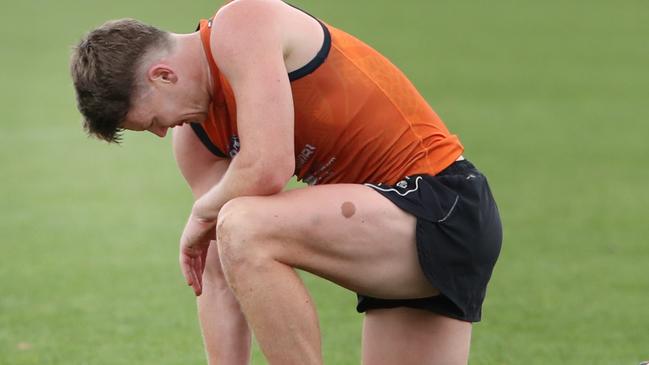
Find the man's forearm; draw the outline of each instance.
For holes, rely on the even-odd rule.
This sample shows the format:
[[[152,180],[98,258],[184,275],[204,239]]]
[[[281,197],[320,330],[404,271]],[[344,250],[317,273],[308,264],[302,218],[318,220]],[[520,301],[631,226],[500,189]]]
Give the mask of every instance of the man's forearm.
[[[179,263],[187,284],[191,286],[197,296],[201,295],[203,270],[207,262],[203,258],[209,246],[209,239],[214,236],[214,229],[220,211],[225,204],[232,199],[241,196],[251,196],[270,195],[280,192],[292,174],[294,167],[294,162],[292,158],[285,159],[282,163],[268,164],[268,160],[259,159],[256,161],[249,158],[239,159],[237,155],[229,165],[221,180],[205,194],[195,202],[190,216],[180,239]]]
[[[215,221],[222,206],[230,200],[242,196],[248,196],[271,195],[280,192],[290,177],[286,171],[274,171],[273,169],[263,166],[259,166],[259,163],[247,163],[243,160],[235,156],[219,183],[214,186],[195,203],[192,212],[195,218],[205,221]]]

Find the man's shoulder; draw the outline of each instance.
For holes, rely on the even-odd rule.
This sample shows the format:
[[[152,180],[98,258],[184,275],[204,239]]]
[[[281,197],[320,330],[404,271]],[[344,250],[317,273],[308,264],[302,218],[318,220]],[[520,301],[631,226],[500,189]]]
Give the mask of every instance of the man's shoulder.
[[[274,0],[236,0],[220,8],[212,19],[210,43],[213,55],[218,58],[237,60],[241,54],[245,54],[252,50],[274,42],[276,38],[279,39],[277,31],[282,21],[280,7],[284,3]]]
[[[309,14],[299,9],[280,0],[236,0],[226,4],[219,8],[212,20],[213,28],[220,32],[245,33],[246,29],[258,32],[267,32],[281,29],[285,29],[295,23],[296,18],[312,18]],[[218,34],[226,38],[229,34]]]
[[[228,3],[219,8],[214,17],[214,22],[225,22],[233,20],[239,21],[244,20],[238,24],[243,27],[259,25],[249,20],[261,19],[270,20],[279,15],[284,7],[289,6],[281,0],[235,0]]]
[[[323,37],[323,25],[315,18],[309,14],[280,0],[236,0],[222,7],[213,18],[212,25],[210,43],[212,55],[219,66],[226,74],[228,66],[240,67],[249,60],[257,60],[253,64],[261,65],[263,58],[268,62],[274,62],[278,57],[283,59],[285,63],[284,68],[292,69],[311,60],[322,47]]]

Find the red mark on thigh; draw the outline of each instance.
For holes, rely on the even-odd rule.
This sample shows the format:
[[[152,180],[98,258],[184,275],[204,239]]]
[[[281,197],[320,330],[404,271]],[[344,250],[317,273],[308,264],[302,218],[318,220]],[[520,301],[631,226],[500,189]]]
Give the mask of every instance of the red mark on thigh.
[[[342,215],[346,218],[348,218],[352,217],[355,213],[356,209],[355,205],[351,202],[347,201],[348,202],[344,202],[341,206],[341,211]]]

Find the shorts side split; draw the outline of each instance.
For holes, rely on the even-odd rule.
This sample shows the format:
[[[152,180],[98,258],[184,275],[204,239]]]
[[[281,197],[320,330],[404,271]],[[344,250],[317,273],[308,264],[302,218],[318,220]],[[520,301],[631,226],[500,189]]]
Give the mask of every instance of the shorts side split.
[[[368,297],[359,292],[357,310],[361,313],[371,309],[399,307],[403,306],[427,310],[450,317],[470,322],[480,322],[482,304],[486,294],[486,289],[501,248],[502,228],[498,210],[485,176],[466,159],[455,162],[437,175],[415,175],[406,177],[393,186],[382,184],[367,184],[403,210],[417,217],[416,240],[419,262],[426,277],[434,288],[440,291],[439,295],[427,298],[394,300]]]

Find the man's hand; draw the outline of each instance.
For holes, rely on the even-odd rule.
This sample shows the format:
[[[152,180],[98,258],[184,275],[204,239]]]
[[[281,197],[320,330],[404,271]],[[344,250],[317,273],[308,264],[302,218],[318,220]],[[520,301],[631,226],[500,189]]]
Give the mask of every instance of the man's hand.
[[[188,285],[192,286],[196,296],[200,296],[202,292],[202,277],[205,266],[205,262],[210,242],[213,239],[216,221],[207,220],[199,218],[194,214],[191,214],[186,225],[180,240],[180,253],[179,255],[180,267]]]

